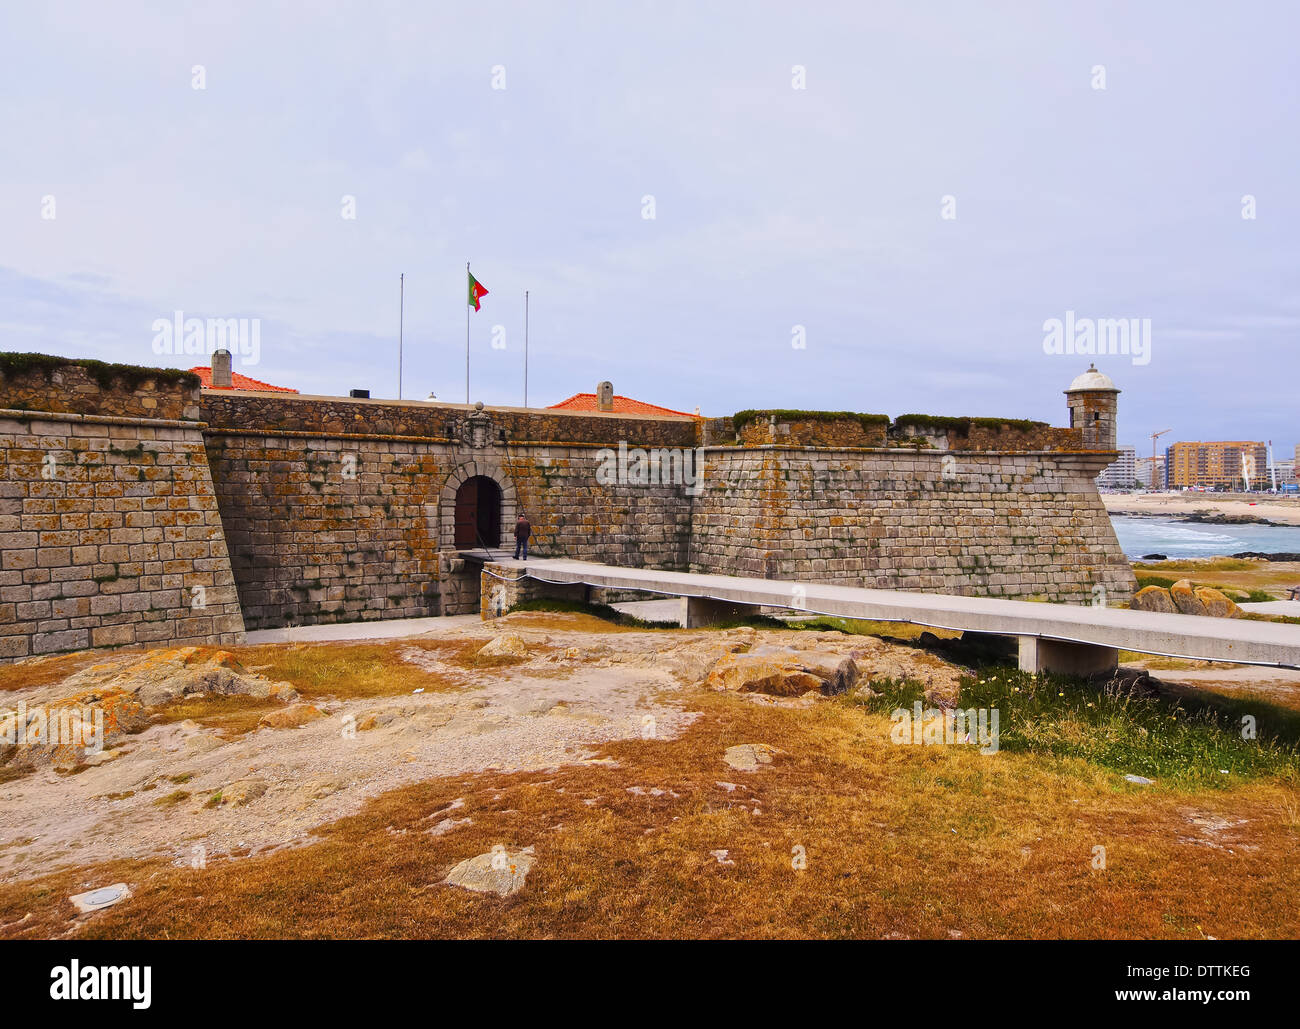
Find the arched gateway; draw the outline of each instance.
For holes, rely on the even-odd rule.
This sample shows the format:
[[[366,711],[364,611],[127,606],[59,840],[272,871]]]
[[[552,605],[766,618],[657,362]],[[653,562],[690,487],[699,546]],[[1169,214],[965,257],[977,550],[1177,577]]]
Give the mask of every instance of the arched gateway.
[[[502,492],[496,481],[485,475],[476,475],[466,479],[455,491],[454,541],[456,548],[488,547],[492,549],[501,545]]]

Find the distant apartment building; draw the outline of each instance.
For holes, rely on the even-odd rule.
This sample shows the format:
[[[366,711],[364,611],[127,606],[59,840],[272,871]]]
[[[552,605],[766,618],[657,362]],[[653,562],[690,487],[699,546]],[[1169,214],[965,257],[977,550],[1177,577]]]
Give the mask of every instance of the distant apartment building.
[[[1290,459],[1282,461],[1275,460],[1274,468],[1276,472],[1277,482],[1279,486],[1296,484],[1296,462]]]
[[[1244,489],[1268,489],[1270,484],[1266,443],[1258,441],[1214,441],[1210,442],[1177,442],[1166,448],[1166,481],[1168,488],[1179,489],[1194,487],[1210,489]]]
[[[1122,445],[1118,447],[1119,457],[1097,476],[1097,485],[1101,488],[1111,488],[1128,489],[1133,488],[1137,475],[1136,447]]]
[[[1167,487],[1165,466],[1166,460],[1164,455],[1157,455],[1153,457],[1141,457],[1136,460],[1136,478],[1146,487],[1150,488],[1163,489]],[[1154,463],[1155,478],[1152,477],[1152,467]]]

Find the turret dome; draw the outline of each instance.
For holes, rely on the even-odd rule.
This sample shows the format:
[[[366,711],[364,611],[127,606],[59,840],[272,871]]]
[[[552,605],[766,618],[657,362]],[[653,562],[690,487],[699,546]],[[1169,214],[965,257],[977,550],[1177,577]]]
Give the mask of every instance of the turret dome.
[[[1093,363],[1086,371],[1074,379],[1070,386],[1065,392],[1070,393],[1093,391],[1102,391],[1121,392],[1110,377],[1098,371]]]

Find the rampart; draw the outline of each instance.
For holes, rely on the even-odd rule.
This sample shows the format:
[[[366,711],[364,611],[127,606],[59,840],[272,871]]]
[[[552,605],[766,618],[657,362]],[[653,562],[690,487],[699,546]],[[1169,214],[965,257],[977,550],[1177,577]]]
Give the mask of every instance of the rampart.
[[[174,641],[234,641],[243,629],[479,611],[481,582],[463,552],[505,542],[517,513],[525,511],[534,526],[533,553],[634,566],[1070,602],[1126,601],[1135,585],[1093,483],[1114,452],[1083,449],[1080,431],[1027,422],[806,412],[742,412],[733,418],[664,417],[202,390],[178,374],[75,364],[51,360],[2,363],[0,430],[6,442],[0,540],[0,653],[9,658],[88,646]],[[497,537],[459,542],[458,501],[470,480],[484,482]]]

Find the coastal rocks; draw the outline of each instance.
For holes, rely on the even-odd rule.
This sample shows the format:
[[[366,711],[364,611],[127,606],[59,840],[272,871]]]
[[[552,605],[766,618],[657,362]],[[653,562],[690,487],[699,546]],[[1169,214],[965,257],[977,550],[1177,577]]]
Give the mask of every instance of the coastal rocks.
[[[837,654],[790,650],[776,647],[760,647],[747,654],[728,654],[719,659],[706,679],[706,687],[718,691],[758,692],[781,697],[800,696],[811,691],[832,695],[846,692],[858,681],[859,671],[852,657]]]
[[[1175,605],[1168,589],[1154,585],[1145,587],[1135,594],[1130,604],[1130,610],[1149,611],[1164,613],[1177,613],[1178,609]]]
[[[503,898],[516,893],[523,888],[528,874],[535,861],[534,848],[530,846],[514,852],[501,845],[496,845],[490,852],[467,859],[454,866],[443,881],[447,884],[482,893],[493,892]]]
[[[1168,588],[1153,586],[1146,587],[1136,593],[1130,604],[1130,609],[1135,610],[1226,618],[1241,618],[1245,615],[1234,601],[1218,589],[1205,586],[1196,587],[1187,580],[1180,580]]]
[[[1189,581],[1184,579],[1174,583],[1169,589],[1169,594],[1179,613],[1190,615],[1203,615],[1207,613],[1202,602],[1196,596],[1194,589]]]
[[[1267,562],[1300,562],[1300,553],[1288,552],[1280,552],[1268,553],[1247,551],[1230,555],[1239,559],[1250,559]]]
[[[1244,618],[1244,614],[1235,602],[1219,590],[1209,587],[1197,587],[1194,594],[1202,603],[1207,614],[1213,617],[1228,618]]]

